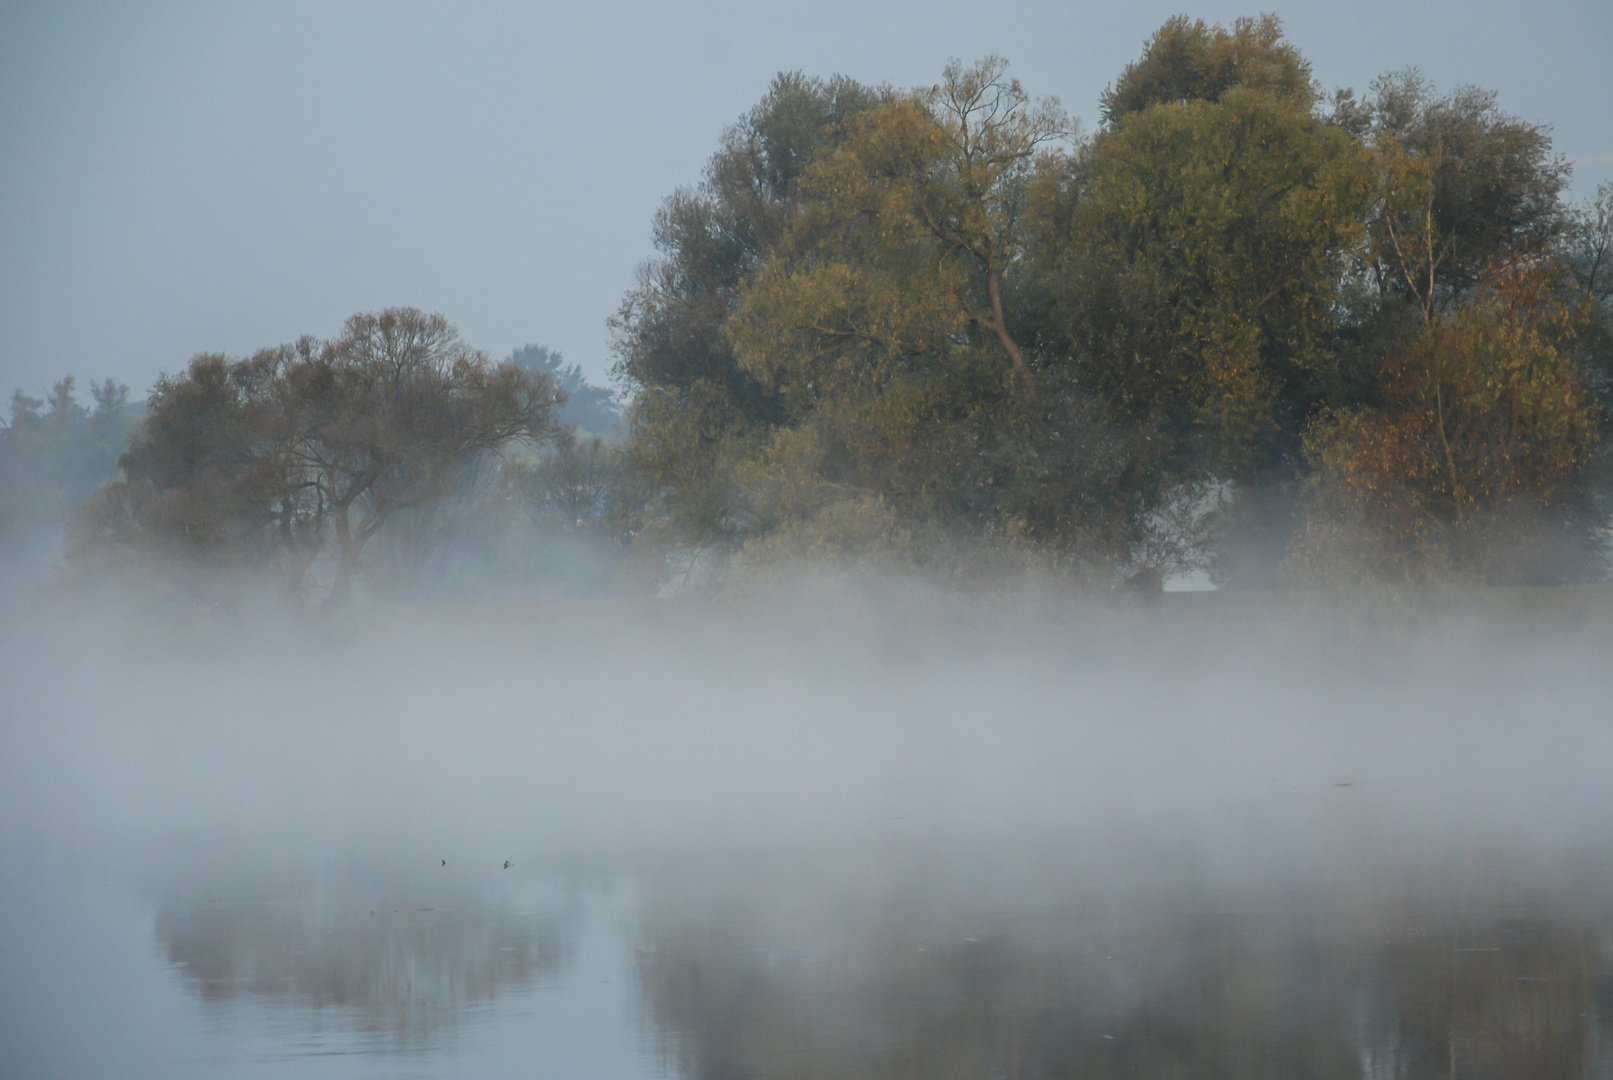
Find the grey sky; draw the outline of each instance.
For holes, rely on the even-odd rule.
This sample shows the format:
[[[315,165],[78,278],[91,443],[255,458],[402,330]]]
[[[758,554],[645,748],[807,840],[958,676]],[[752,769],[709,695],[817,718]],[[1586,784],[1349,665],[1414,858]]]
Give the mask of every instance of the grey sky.
[[[948,57],[1002,53],[1031,94],[1054,94],[1091,129],[1098,95],[1179,3],[821,1],[666,3],[106,3],[64,1],[0,5],[0,390],[38,393],[63,374],[118,377],[142,394],[162,370],[175,371],[199,350],[242,354],[307,333],[328,336],[352,312],[406,304],[447,313],[470,342],[499,357],[523,342],[546,342],[602,382],[611,360],[605,323],[646,255],[651,214],[673,188],[696,180],[722,129],[759,98],[775,71],[793,69],[910,86],[933,82]],[[1325,85],[1363,88],[1378,73],[1415,64],[1442,90],[1467,82],[1496,90],[1506,110],[1555,127],[1557,150],[1575,162],[1574,197],[1613,177],[1612,3],[1582,0],[1538,4],[1309,0],[1275,9]],[[1216,1],[1187,9],[1192,16],[1224,22],[1259,9]]]

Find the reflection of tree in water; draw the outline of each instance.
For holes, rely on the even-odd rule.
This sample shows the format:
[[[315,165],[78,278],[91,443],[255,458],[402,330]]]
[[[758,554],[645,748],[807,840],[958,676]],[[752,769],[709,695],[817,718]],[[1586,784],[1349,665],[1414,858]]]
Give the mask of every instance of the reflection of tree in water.
[[[290,1010],[339,1014],[338,1025],[366,1035],[389,1036],[403,1043],[421,1043],[454,1026],[465,1009],[533,989],[562,975],[572,959],[576,908],[568,903],[550,912],[520,911],[453,885],[391,881],[379,876],[354,875],[330,878],[235,878],[170,891],[159,900],[155,933],[170,962],[204,1001],[214,1004],[249,998]],[[326,1014],[310,1021],[325,1027],[333,1018]]]
[[[1442,1077],[1574,1077],[1607,1075],[1613,1060],[1613,921],[1552,896],[1477,898],[1460,890],[1317,889],[1258,897],[1177,889],[992,905],[910,889],[877,897],[776,878],[762,885],[753,870],[744,886],[714,887],[718,902],[670,889],[648,903],[641,931],[639,970],[646,1017],[662,1052],[684,1076],[805,1078]]]

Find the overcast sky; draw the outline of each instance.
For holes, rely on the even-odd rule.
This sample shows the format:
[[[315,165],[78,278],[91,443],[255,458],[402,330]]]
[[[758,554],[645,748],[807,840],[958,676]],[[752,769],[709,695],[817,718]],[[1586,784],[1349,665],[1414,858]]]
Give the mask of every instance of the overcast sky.
[[[350,313],[405,304],[446,313],[471,343],[500,358],[524,342],[548,343],[602,382],[611,362],[606,322],[644,257],[654,208],[675,187],[696,181],[722,130],[761,96],[774,72],[793,69],[905,86],[934,83],[947,58],[1003,54],[1032,95],[1054,94],[1092,130],[1098,95],[1179,3],[1024,0],[898,4],[877,0],[669,3],[98,3],[0,3],[0,389],[39,392],[61,375],[120,378],[142,396],[160,372],[178,370],[200,350],[240,355],[305,334],[331,336]],[[1324,85],[1364,87],[1379,72],[1416,65],[1442,90],[1467,82],[1496,90],[1506,110],[1554,127],[1557,150],[1576,163],[1572,195],[1582,198],[1613,176],[1613,3],[1603,0],[1522,3],[1305,0],[1276,9]],[[1259,9],[1214,1],[1188,9],[1188,15],[1221,22]]]

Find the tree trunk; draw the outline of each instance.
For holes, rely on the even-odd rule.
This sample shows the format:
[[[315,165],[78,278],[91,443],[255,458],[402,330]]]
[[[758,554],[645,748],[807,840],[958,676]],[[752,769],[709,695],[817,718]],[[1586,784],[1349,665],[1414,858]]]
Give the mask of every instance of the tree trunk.
[[[1000,343],[1007,353],[1017,371],[1024,376],[1029,376],[1028,368],[1017,345],[1007,330],[1001,299],[999,275],[995,266],[988,263],[986,268],[987,288],[993,319],[993,326]]]
[[[334,608],[344,606],[350,597],[352,582],[361,552],[367,538],[362,532],[356,534],[350,527],[348,512],[350,504],[340,504],[335,507],[335,518],[339,552],[338,566],[335,578],[323,606]]]

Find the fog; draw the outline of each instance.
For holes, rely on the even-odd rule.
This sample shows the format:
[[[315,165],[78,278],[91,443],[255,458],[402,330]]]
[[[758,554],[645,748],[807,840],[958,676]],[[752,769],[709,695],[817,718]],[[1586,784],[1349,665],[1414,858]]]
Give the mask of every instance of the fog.
[[[819,581],[702,599],[359,606],[318,620],[214,610],[157,614],[38,602],[9,608],[1,651],[6,704],[0,781],[7,924],[26,938],[93,940],[95,917],[70,928],[46,918],[96,882],[149,920],[129,930],[241,1050],[258,1009],[287,1076],[308,1063],[291,1044],[413,1061],[427,1075],[454,1075],[513,1037],[485,1017],[516,1006],[550,1017],[584,984],[618,996],[587,1006],[577,1045],[618,1053],[616,1068],[708,1077],[789,1067],[805,1075],[895,1075],[940,1053],[954,1076],[1056,1071],[1132,1026],[1138,1050],[1091,1075],[1154,1075],[1170,1061],[1218,1062],[1234,1075],[1309,1074],[1340,1053],[1357,1075],[1422,1075],[1368,1069],[1370,1053],[1435,1054],[1407,1033],[1420,1024],[1474,1027],[1487,1075],[1572,1075],[1598,1061],[1607,1019],[1588,1005],[1607,983],[1606,834],[1612,815],[1608,597],[1600,591],[1450,597],[1417,605],[1325,594],[1168,594],[1162,604],[1124,605],[1023,582],[965,594],[924,586]],[[80,1019],[71,1007],[31,1028],[6,1004],[5,1041],[42,1076]],[[64,977],[17,945],[7,966],[5,998]],[[1556,978],[1555,998],[1459,1003],[1493,985],[1519,993]],[[1507,1034],[1523,1006],[1548,1035]]]
[[[1227,855],[1262,829],[1302,839],[1313,826],[1377,828],[1408,841],[1509,828],[1565,841],[1602,823],[1607,629],[1599,591],[1531,620],[1496,601],[1414,614],[1342,600],[1175,595],[1168,608],[1113,609],[1086,597],[961,598],[919,591],[865,595],[829,587],[705,600],[370,605],[314,621],[213,612],[163,617],[10,619],[7,629],[7,821],[17,841],[44,836],[132,841],[181,833],[314,845],[323,856],[354,846],[506,856],[653,849],[723,842],[839,842],[888,836],[894,821],[976,837],[1046,831],[1097,839],[1141,829]]]

